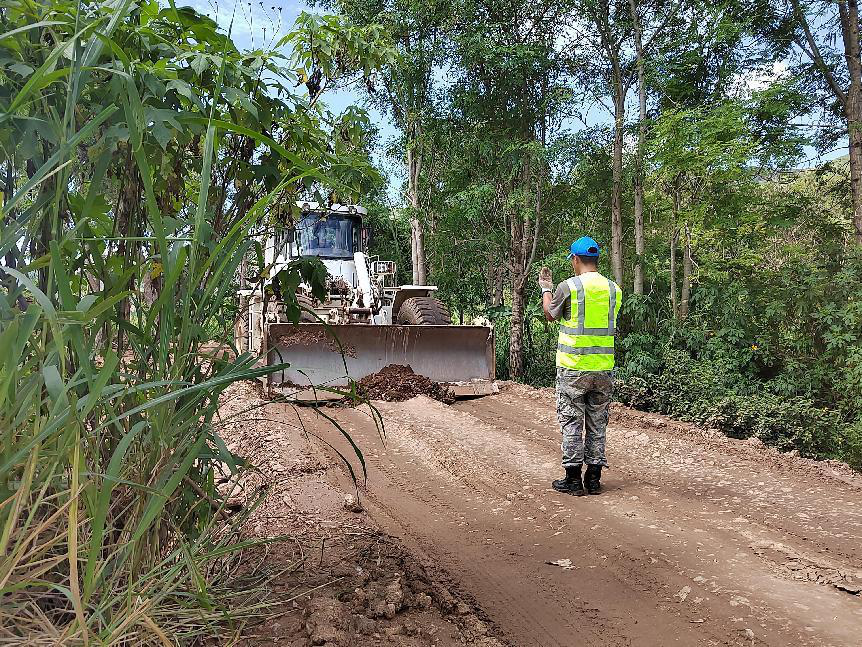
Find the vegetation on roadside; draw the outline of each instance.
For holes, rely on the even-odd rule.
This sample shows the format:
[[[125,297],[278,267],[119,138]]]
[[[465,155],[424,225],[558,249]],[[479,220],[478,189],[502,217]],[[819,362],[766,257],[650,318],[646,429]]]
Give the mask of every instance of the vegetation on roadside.
[[[301,16],[294,31],[270,50],[239,51],[223,28],[190,8],[150,1],[29,3],[10,0],[0,5],[0,258],[0,641],[39,644],[170,645],[215,636],[227,640],[265,605],[263,574],[242,567],[240,557],[249,546],[239,529],[255,502],[249,500],[243,513],[229,514],[227,503],[243,470],[253,469],[231,453],[215,432],[219,395],[233,382],[257,377],[280,367],[256,367],[257,358],[233,350],[230,313],[238,275],[261,276],[261,251],[254,234],[288,216],[295,196],[326,189],[353,196],[378,179],[363,144],[368,123],[364,113],[352,108],[334,115],[317,100],[323,88],[350,78],[367,78],[390,53],[381,32],[371,27],[355,28],[336,17]],[[289,271],[315,274],[297,265]]]
[[[399,133],[387,146],[393,163],[403,165],[403,200],[384,199],[369,205],[379,227],[374,249],[410,268],[418,252],[429,282],[438,285],[457,322],[482,316],[495,322],[499,377],[546,385],[553,383],[557,327],[543,321],[535,279],[540,266],[549,265],[558,281],[571,274],[564,250],[581,234],[591,234],[603,245],[602,272],[618,281],[626,294],[619,347],[618,398],[637,406],[713,425],[734,436],[756,436],[773,445],[818,457],[838,457],[862,468],[862,302],[860,252],[862,241],[862,147],[849,157],[826,163],[816,160],[858,135],[862,66],[858,44],[859,18],[850,3],[648,0],[481,3],[354,0],[325,1],[357,23],[382,23],[392,34],[400,56],[381,73],[387,91],[370,93],[367,100],[392,116]]]
[[[621,283],[626,295],[619,349],[619,397],[624,401],[817,457],[838,457],[862,468],[862,147],[851,148],[851,158],[796,171],[811,153],[860,137],[862,77],[858,38],[831,39],[830,33],[859,34],[855,4],[822,2],[517,0],[508,3],[327,0],[335,15],[302,14],[289,34],[264,49],[240,51],[226,26],[172,1],[122,0],[110,3],[4,0],[0,4],[0,502],[0,638],[43,644],[174,644],[237,631],[262,605],[260,575],[238,570],[238,558],[248,546],[226,506],[239,474],[250,467],[231,454],[216,433],[217,400],[228,384],[271,372],[231,346],[236,289],[258,282],[265,268],[257,235],[292,218],[297,197],[363,201],[376,225],[373,250],[399,262],[403,280],[437,284],[458,321],[483,316],[495,322],[499,377],[552,384],[556,326],[542,319],[535,280],[539,266],[551,266],[558,281],[570,273],[564,250],[575,237],[588,232],[604,247],[601,270]],[[398,136],[379,144],[403,171],[404,200],[388,195],[369,155],[377,137],[366,112],[353,106],[333,114],[320,98],[350,82],[393,119]],[[279,285],[290,303],[290,286],[322,275],[310,262],[293,265]]]

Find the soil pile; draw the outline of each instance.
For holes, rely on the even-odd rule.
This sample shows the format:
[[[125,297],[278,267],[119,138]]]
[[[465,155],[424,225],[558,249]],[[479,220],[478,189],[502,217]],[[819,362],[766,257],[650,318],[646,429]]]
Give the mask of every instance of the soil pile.
[[[378,372],[367,376],[361,379],[358,384],[359,392],[365,397],[371,400],[382,400],[392,402],[400,402],[408,400],[419,395],[424,395],[448,404],[454,403],[455,399],[453,392],[444,386],[439,384],[424,376],[415,373],[410,366],[392,364],[385,367]]]

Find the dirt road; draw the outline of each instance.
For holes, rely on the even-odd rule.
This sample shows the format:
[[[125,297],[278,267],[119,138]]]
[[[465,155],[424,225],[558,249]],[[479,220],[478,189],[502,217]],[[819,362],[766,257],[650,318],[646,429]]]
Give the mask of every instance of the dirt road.
[[[548,481],[559,474],[559,435],[550,391],[505,384],[500,395],[448,405],[423,397],[402,403],[377,403],[386,425],[385,444],[366,409],[328,409],[364,450],[369,470],[365,504],[378,523],[400,539],[457,592],[472,599],[511,645],[540,646],[768,645],[860,646],[862,636],[862,478],[846,470],[785,455],[751,443],[738,441],[616,407],[609,430],[609,458],[612,468],[603,474],[604,494],[597,497],[573,497],[552,492]],[[331,442],[336,436],[309,410],[303,416]],[[333,442],[340,451],[350,451],[344,442]]]
[[[244,471],[235,489],[229,481],[220,486],[231,490],[236,507],[249,515],[242,525],[242,538],[266,542],[245,550],[239,557],[247,573],[253,573],[266,606],[265,616],[239,626],[240,635],[227,634],[221,644],[248,647],[470,647],[504,647],[467,599],[452,594],[444,583],[436,581],[398,539],[385,534],[338,481],[336,464],[303,428],[294,407],[260,398],[260,389],[249,383],[233,384],[221,397],[217,429],[231,451],[253,463],[257,469]]]

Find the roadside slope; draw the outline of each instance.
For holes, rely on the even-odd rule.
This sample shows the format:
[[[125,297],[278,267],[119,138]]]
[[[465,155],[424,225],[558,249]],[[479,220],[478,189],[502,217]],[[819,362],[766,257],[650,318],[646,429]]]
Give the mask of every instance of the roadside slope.
[[[559,439],[550,392],[507,384],[500,395],[448,406],[423,397],[400,403],[376,403],[387,425],[384,445],[366,409],[330,409],[364,450],[369,468],[367,504],[379,523],[425,557],[425,564],[473,599],[512,644],[554,646],[595,639],[606,645],[858,645],[862,629],[862,598],[852,593],[862,574],[862,479],[755,446],[707,434],[623,409],[615,409],[609,433],[610,469],[604,474],[604,496],[577,498],[552,492],[548,482],[559,473]],[[306,412],[307,423],[315,425],[314,415]]]

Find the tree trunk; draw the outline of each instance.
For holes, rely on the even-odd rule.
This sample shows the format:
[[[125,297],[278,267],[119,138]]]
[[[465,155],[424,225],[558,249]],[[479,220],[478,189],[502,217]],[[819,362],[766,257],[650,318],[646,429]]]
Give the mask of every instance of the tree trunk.
[[[851,189],[851,196],[853,212],[853,221],[855,232],[855,242],[862,245],[862,115],[852,119],[848,117],[849,137],[849,154]]]
[[[510,335],[509,358],[510,379],[516,380],[521,379],[524,373],[524,353],[523,344],[524,322],[524,290],[518,286],[519,282],[517,278],[513,277],[513,284],[512,303],[510,323]]]
[[[485,281],[484,285],[485,289],[485,304],[486,308],[490,308],[494,306],[493,302],[495,289],[496,273],[496,268],[491,257],[486,257],[485,270]]]
[[[849,142],[850,180],[853,214],[852,218],[854,226],[856,243],[862,244],[862,57],[860,57],[860,36],[858,0],[845,0],[838,3],[845,54],[850,82],[844,107],[847,123]]]
[[[410,223],[411,227],[412,278],[413,285],[425,285],[427,282],[427,274],[425,258],[424,235],[421,221],[415,217],[411,217]]]
[[[644,66],[644,57],[642,35],[642,29],[637,13],[636,0],[630,0],[631,11],[633,18],[633,30],[636,53],[637,83],[639,103],[638,136],[635,157],[633,182],[634,202],[635,261],[634,268],[634,283],[633,290],[635,294],[642,295],[644,291],[643,258],[645,246],[644,227],[644,151],[646,136],[647,105]]]
[[[525,263],[524,258],[524,241],[527,231],[523,215],[516,207],[510,215],[509,255],[511,271],[512,307],[511,305],[510,326],[509,362],[510,379],[517,380],[522,377],[524,364],[523,360],[524,292],[524,282],[522,278]],[[521,174],[521,182],[526,185],[526,163]],[[511,195],[516,186],[513,181],[508,194]]]
[[[679,312],[679,318],[684,319],[688,317],[691,288],[692,272],[691,235],[689,225],[685,222],[684,229],[684,237],[685,235],[683,254],[683,278],[680,303]]]
[[[623,284],[622,215],[623,174],[622,163],[623,135],[625,113],[625,100],[622,80],[618,70],[614,75],[614,139],[613,143],[612,180],[611,228],[612,232],[611,259],[614,279],[619,286]]]
[[[492,307],[497,308],[503,306],[504,294],[505,273],[503,267],[499,267],[494,270],[494,278]]]
[[[418,150],[418,142],[420,131],[419,126],[414,124],[409,130],[407,154],[408,178],[408,197],[411,208],[410,224],[411,231],[412,280],[414,285],[425,285],[427,281],[426,259],[424,244],[424,233],[421,220],[419,218],[420,210],[419,183],[422,161],[421,155]]]
[[[678,318],[678,311],[679,313],[677,294],[677,271],[676,267],[677,245],[679,233],[679,229],[674,226],[670,241],[670,294],[672,314],[674,318]]]
[[[525,297],[527,281],[536,252],[537,242],[540,229],[540,218],[542,194],[541,189],[542,175],[534,172],[533,160],[527,158],[522,167],[520,181],[524,196],[522,209],[516,208],[510,219],[510,258],[512,294],[509,365],[511,379],[518,380],[524,377],[524,339]],[[514,182],[511,189],[515,189]]]
[[[504,269],[498,264],[499,259],[493,255],[489,255],[486,260],[487,265],[486,286],[487,291],[486,304],[488,308],[496,308],[501,306],[503,298],[504,280],[505,280]]]

